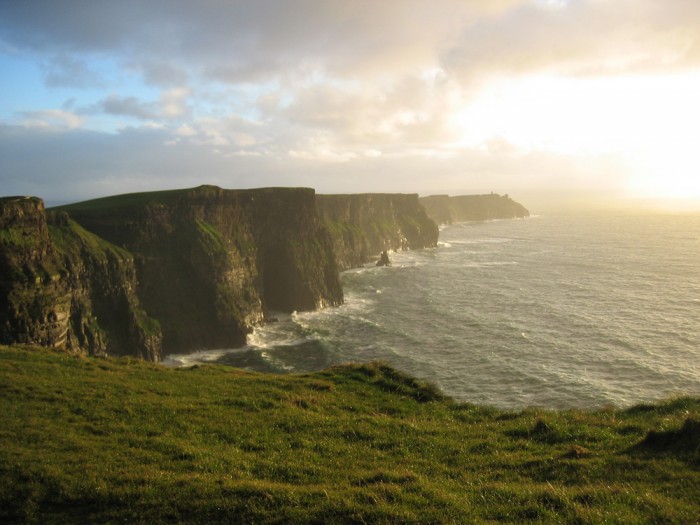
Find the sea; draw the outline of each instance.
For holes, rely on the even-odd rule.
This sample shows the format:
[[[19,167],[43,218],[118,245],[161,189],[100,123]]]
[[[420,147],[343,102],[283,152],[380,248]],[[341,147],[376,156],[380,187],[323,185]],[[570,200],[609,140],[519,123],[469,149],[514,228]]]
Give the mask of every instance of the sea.
[[[541,214],[522,219],[461,223],[442,227],[438,248],[390,253],[391,267],[366,266],[343,272],[344,305],[319,311],[275,315],[278,321],[256,328],[243,348],[211,350],[167,357],[166,363],[174,367],[213,362],[269,373],[306,373],[345,363],[381,361],[418,378],[431,382],[457,401],[510,409],[537,407],[550,409],[620,407],[663,400],[682,395],[700,396],[700,214],[639,214],[623,212]]]

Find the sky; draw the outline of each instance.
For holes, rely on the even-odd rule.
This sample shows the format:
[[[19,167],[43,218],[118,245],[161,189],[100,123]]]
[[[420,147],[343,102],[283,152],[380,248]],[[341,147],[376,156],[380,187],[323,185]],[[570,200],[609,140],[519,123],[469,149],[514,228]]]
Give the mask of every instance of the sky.
[[[222,187],[309,186],[321,193],[393,192],[454,195],[492,192],[507,194],[529,207],[573,206],[591,203],[658,201],[700,207],[700,0],[148,0],[13,0],[0,3],[0,195],[37,195],[52,204],[122,193],[215,184]]]

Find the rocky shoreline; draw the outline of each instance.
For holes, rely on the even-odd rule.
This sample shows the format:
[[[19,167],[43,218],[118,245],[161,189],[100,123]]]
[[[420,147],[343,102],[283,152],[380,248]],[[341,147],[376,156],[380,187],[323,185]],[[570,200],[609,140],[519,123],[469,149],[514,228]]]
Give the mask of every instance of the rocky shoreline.
[[[419,199],[417,194],[318,195],[310,188],[267,188],[247,190],[228,190],[209,185],[190,189],[120,195],[45,210],[42,200],[35,197],[7,197],[0,200],[0,344],[36,344],[88,355],[131,355],[157,362],[170,353],[243,345],[252,328],[264,322],[270,311],[303,311],[338,305],[344,300],[338,272],[376,260],[380,252],[437,247],[439,214],[450,213],[450,222],[470,217],[522,216],[528,211],[507,197],[475,196]]]

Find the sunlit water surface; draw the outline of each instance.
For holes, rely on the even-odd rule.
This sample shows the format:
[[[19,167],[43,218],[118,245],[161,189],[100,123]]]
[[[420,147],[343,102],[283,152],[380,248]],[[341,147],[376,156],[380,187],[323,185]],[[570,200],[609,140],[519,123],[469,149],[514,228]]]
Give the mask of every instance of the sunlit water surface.
[[[269,372],[301,372],[321,369],[337,363],[382,360],[417,377],[428,379],[457,400],[508,408],[539,406],[549,408],[623,406],[685,394],[700,395],[700,215],[648,215],[610,214],[583,216],[538,216],[527,219],[458,224],[442,229],[438,249],[392,253],[393,266],[386,268],[367,267],[344,272],[345,305],[317,312],[278,316],[280,321],[255,330],[244,348],[171,356],[166,362],[177,366],[209,361]]]

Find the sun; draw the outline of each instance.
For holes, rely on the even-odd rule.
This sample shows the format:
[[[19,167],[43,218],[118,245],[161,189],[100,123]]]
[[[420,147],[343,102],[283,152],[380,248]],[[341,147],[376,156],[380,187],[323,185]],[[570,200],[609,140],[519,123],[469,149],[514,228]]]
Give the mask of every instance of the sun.
[[[634,153],[629,160],[629,164],[632,175],[628,183],[628,189],[631,196],[643,198],[674,199],[694,199],[700,201],[700,151],[692,148],[691,144],[685,143],[676,131],[671,138],[658,141],[654,144],[650,144],[646,150],[641,150]]]
[[[536,151],[578,159],[585,167],[587,158],[606,157],[618,159],[625,168],[609,186],[623,187],[626,194],[635,198],[700,199],[700,104],[697,97],[700,92],[700,72],[619,76],[568,77],[557,75],[536,75],[494,85],[455,114],[454,123],[463,146],[487,144],[495,137],[521,151],[528,152]]]
[[[679,76],[661,80],[657,79],[653,90],[654,97],[648,99],[656,104],[646,110],[645,124],[635,131],[633,138],[624,150],[631,174],[628,180],[628,191],[631,196],[650,199],[675,199],[700,202],[700,149],[697,144],[700,139],[700,106],[697,101],[697,94],[700,90],[700,77],[697,75]]]

